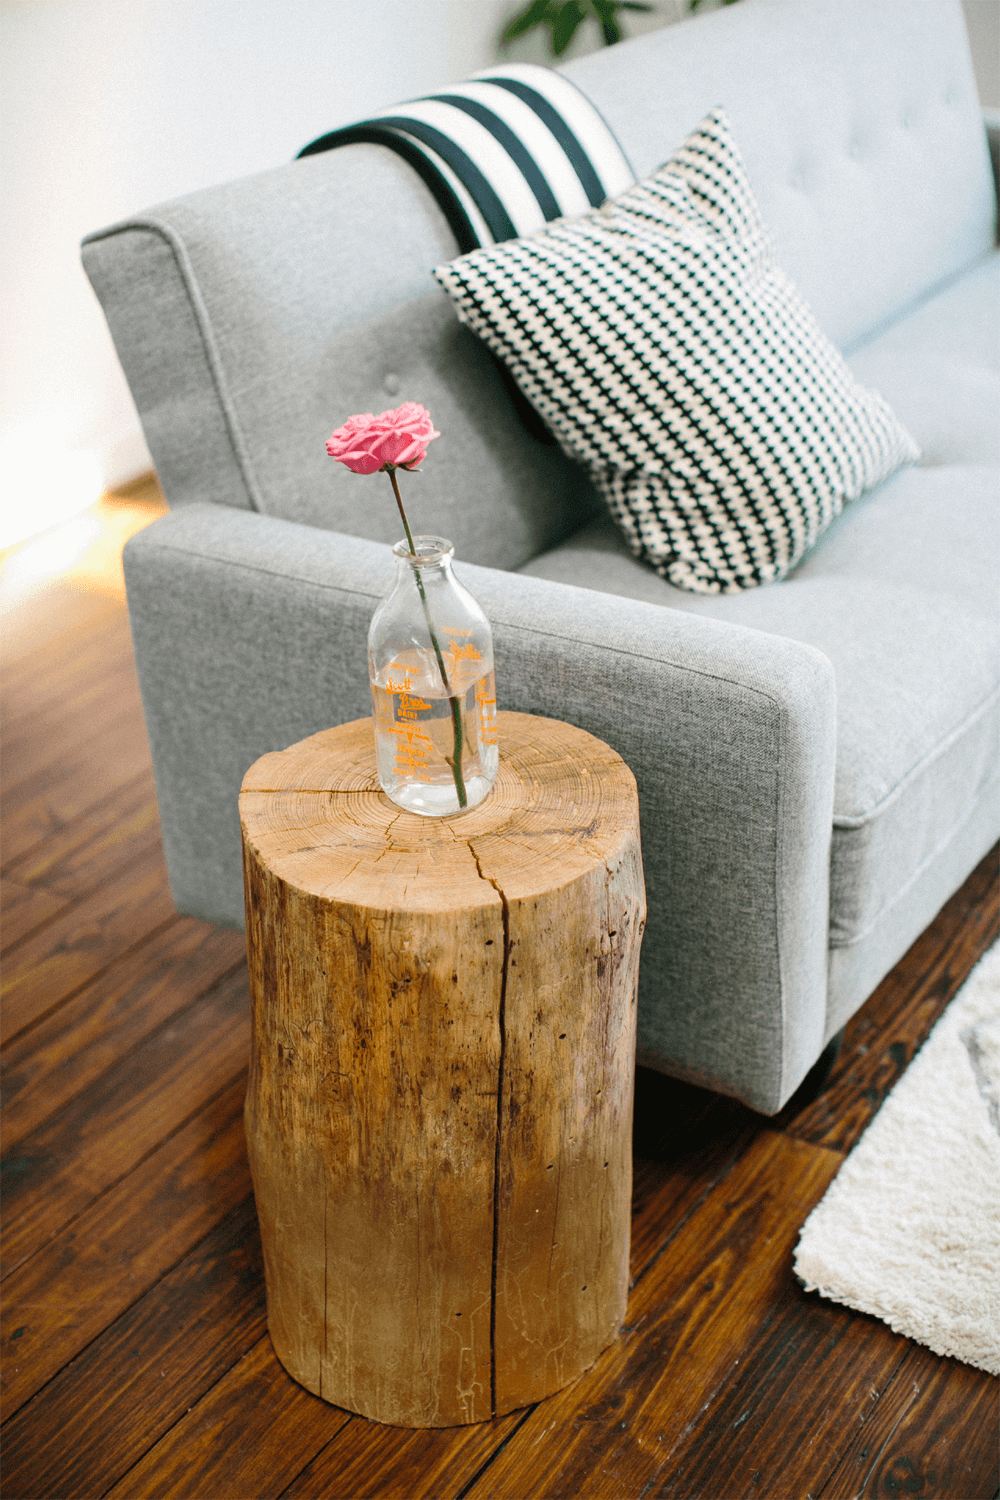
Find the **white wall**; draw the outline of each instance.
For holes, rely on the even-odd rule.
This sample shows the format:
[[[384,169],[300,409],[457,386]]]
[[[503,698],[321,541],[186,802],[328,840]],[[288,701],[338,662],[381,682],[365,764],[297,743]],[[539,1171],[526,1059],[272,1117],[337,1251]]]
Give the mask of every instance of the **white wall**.
[[[148,451],[99,308],[80,266],[78,246],[83,234],[170,197],[288,161],[310,138],[375,108],[460,78],[496,60],[496,36],[518,0],[0,0],[0,326],[4,347],[0,374],[0,547],[58,520],[59,505],[80,508],[107,486],[125,482],[149,467]],[[984,61],[980,86],[989,83],[1000,0],[963,0]],[[625,18],[629,35],[679,18],[685,0],[662,0],[655,14]],[[517,44],[509,56],[547,61],[540,33]],[[587,24],[568,56],[596,46],[596,30]]]
[[[492,62],[504,0],[58,0],[4,0],[0,9],[0,90],[2,330],[5,349],[0,376],[0,448],[6,473],[5,498],[15,515],[0,545],[51,521],[52,478],[64,495],[121,483],[149,467],[148,453],[97,302],[80,267],[78,246],[82,235],[161,200],[287,161],[311,138],[370,109],[453,80]]]

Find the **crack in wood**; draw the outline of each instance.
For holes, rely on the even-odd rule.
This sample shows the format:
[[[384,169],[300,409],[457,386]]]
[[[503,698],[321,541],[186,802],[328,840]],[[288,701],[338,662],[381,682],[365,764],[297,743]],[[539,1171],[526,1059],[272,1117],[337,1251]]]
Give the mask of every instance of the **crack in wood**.
[[[500,1175],[501,1176],[504,1072],[506,1045],[506,994],[510,948],[510,926],[508,901],[496,879],[485,875],[478,855],[472,841],[468,839],[467,846],[475,862],[479,878],[490,884],[497,893],[501,901],[503,932],[503,955],[498,1013],[499,1038],[500,1042],[497,1085],[497,1112],[494,1171],[492,1257],[491,1270],[490,1348],[491,1412],[494,1419],[497,1415],[496,1309],[497,1305],[497,1282],[499,1247]]]

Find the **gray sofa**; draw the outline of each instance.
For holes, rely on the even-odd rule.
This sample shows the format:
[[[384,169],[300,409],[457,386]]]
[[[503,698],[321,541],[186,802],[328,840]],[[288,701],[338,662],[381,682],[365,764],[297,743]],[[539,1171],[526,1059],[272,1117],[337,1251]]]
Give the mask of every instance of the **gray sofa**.
[[[649,912],[640,977],[639,1061],[777,1112],[834,1036],[998,838],[998,262],[995,183],[957,0],[743,0],[593,55],[563,69],[603,112],[640,177],[655,169],[715,104],[725,106],[782,264],[862,381],[882,391],[922,447],[923,459],[845,509],[798,569],[780,584],[716,598],[678,592],[632,558],[580,472],[523,424],[493,360],[459,322],[429,272],[457,250],[433,197],[407,164],[379,145],[354,144],[170,203],[87,238],[83,262],[106,313],[172,512],[132,540],[125,553],[129,604],[174,898],[180,911],[239,925],[243,910],[236,796],[244,771],[262,753],[370,711],[365,642],[369,617],[394,572],[389,549],[399,529],[387,484],[355,477],[325,457],[324,438],[351,413],[422,401],[442,434],[407,492],[415,527],[454,539],[459,573],[494,622],[499,706],[564,718],[610,742],[633,768],[639,787]]]

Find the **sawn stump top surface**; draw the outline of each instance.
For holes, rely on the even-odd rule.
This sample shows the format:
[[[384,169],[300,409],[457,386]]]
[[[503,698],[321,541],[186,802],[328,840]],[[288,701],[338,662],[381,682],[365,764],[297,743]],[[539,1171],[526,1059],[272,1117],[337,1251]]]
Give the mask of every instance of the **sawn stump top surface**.
[[[494,904],[502,890],[506,898],[522,900],[561,888],[602,863],[611,864],[624,843],[636,834],[638,812],[635,780],[621,757],[606,744],[573,725],[537,716],[502,711],[497,717],[501,767],[492,794],[468,814],[430,819],[398,809],[378,784],[372,721],[366,718],[338,726],[260,758],[245,775],[239,800],[245,838],[268,869],[285,883],[313,896],[364,905],[432,912]]]

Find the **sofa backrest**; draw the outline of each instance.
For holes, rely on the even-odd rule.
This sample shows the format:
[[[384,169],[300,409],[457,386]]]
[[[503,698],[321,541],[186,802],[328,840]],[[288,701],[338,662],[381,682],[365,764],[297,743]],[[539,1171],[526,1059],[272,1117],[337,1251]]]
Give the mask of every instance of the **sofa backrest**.
[[[400,529],[385,481],[365,482],[325,457],[324,439],[352,413],[423,401],[443,436],[431,446],[422,476],[406,482],[413,528],[452,537],[460,558],[513,569],[581,525],[595,504],[586,478],[522,423],[492,358],[456,320],[430,269],[458,253],[454,239],[428,189],[408,165],[383,147],[358,143],[183,198],[88,238],[83,261],[106,313],[169,502],[216,501],[377,540],[394,541]],[[656,167],[716,103],[726,107],[782,262],[835,340],[848,345],[990,248],[996,205],[958,0],[744,0],[566,65],[565,71],[605,114],[640,177]]]
[[[85,268],[101,301],[167,498],[173,507],[196,501],[221,503],[391,543],[399,538],[399,518],[386,480],[362,480],[326,456],[324,439],[349,416],[414,400],[425,403],[443,436],[431,446],[422,476],[405,479],[408,511],[414,530],[451,537],[461,558],[513,569],[577,526],[582,480],[556,448],[534,438],[520,421],[492,357],[459,325],[430,268],[458,253],[452,234],[427,188],[406,163],[382,146],[353,145],[183,198],[89,237],[82,248]]]
[[[603,113],[640,178],[655,170],[715,105],[724,106],[781,265],[810,305],[821,326],[839,347],[847,349],[993,247],[996,204],[986,140],[960,0],[742,0],[728,7],[571,62],[563,70]]]

